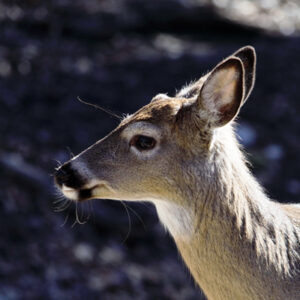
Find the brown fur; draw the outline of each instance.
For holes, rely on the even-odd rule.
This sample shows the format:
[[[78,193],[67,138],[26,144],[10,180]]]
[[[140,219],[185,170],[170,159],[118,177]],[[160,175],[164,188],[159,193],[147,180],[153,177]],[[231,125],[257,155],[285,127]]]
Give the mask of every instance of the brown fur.
[[[255,76],[255,53],[253,48],[246,46],[218,65],[213,71],[179,92],[175,97],[159,95],[150,103],[122,121],[120,125],[109,135],[70,161],[71,166],[86,180],[85,189],[91,189],[92,198],[107,198],[119,200],[148,200],[154,203],[161,221],[172,235],[185,262],[196,281],[209,299],[219,300],[233,299],[237,300],[252,299],[300,299],[300,277],[299,273],[300,207],[295,205],[284,205],[270,200],[250,172],[234,133],[233,120],[252,90]],[[148,151],[140,151],[132,145],[132,138],[140,135],[152,136],[157,142],[156,147]]]

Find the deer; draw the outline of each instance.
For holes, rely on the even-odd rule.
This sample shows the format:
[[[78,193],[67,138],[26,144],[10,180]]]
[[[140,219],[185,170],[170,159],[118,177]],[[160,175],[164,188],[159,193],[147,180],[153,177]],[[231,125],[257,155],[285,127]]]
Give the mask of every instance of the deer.
[[[241,108],[249,97],[254,86],[256,69],[256,52],[252,46],[245,46],[223,60],[207,74],[183,88],[173,96],[158,94],[147,104],[131,115],[125,117],[111,133],[65,163],[55,171],[55,182],[62,194],[73,201],[80,202],[92,199],[105,199],[135,201],[148,201],[154,204],[160,221],[173,238],[182,258],[195,281],[203,291],[207,299],[219,300],[300,299],[300,206],[296,204],[283,204],[269,198],[262,187],[251,173],[248,162],[235,134],[235,120]]]

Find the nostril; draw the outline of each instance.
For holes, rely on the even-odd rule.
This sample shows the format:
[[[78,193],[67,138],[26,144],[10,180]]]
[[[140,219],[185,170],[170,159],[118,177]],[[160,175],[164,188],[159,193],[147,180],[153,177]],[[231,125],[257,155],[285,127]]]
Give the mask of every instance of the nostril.
[[[67,186],[68,187],[76,189],[80,189],[84,184],[84,180],[83,179],[77,171],[72,168],[70,163],[66,163],[58,169],[56,171],[54,174],[56,184],[61,187],[63,185]]]

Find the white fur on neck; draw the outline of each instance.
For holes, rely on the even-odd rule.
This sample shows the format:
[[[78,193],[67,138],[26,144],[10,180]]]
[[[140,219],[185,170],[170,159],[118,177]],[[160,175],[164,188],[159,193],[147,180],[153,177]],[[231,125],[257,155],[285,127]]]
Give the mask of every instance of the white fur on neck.
[[[193,226],[193,220],[191,211],[184,207],[174,203],[168,201],[162,200],[154,200],[153,203],[155,204],[158,215],[161,222],[174,238],[177,238],[183,240],[190,240],[192,236],[194,231]]]

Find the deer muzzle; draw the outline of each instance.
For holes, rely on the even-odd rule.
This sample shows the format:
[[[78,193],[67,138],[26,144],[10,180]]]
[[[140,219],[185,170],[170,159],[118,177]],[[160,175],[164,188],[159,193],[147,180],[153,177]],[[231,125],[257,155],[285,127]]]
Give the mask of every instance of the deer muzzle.
[[[106,181],[95,178],[90,172],[87,172],[87,169],[83,167],[83,164],[79,162],[74,160],[70,160],[61,166],[57,169],[54,174],[54,180],[56,185],[65,197],[75,201],[79,201],[79,202],[95,198],[107,198],[114,192]]]
[[[73,168],[71,162],[67,162],[56,170],[54,174],[55,182],[56,186],[60,189],[64,196],[72,200],[79,201],[90,199],[92,197],[92,193],[93,187],[87,188],[87,181],[77,170]]]

